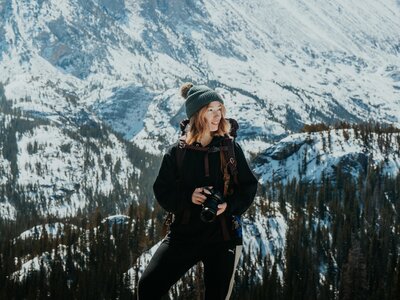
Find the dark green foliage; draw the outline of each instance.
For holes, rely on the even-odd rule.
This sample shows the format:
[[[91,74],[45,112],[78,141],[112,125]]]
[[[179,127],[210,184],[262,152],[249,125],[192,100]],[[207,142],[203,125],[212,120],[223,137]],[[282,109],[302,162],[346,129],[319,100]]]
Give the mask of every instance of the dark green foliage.
[[[145,204],[138,205],[132,204],[127,212],[131,218],[124,224],[113,224],[109,222],[102,222],[103,218],[99,208],[90,216],[90,220],[79,218],[73,218],[69,220],[69,224],[74,224],[78,228],[67,225],[61,233],[56,236],[51,236],[44,230],[40,236],[24,240],[18,239],[13,242],[12,238],[16,237],[22,231],[21,227],[27,228],[32,220],[18,220],[14,222],[0,221],[0,299],[44,299],[48,297],[52,299],[130,299],[134,295],[130,289],[130,279],[126,273],[131,267],[141,253],[152,246],[156,241],[149,238],[145,233],[148,220],[156,217],[157,210],[151,212]],[[8,276],[21,268],[21,264],[15,264],[14,257],[25,257],[29,254],[31,258],[38,256],[43,258],[40,269],[29,272],[28,279],[21,282],[12,279]],[[157,220],[149,230],[153,231],[159,238],[161,221]],[[54,220],[42,220],[43,224],[58,221]]]
[[[70,153],[71,149],[71,145],[72,147],[71,143],[66,143],[68,144],[63,144],[60,146],[60,150],[65,153]]]
[[[342,270],[341,285],[341,299],[349,300],[352,299],[366,299],[368,294],[367,272],[367,268],[365,258],[361,250],[360,241],[354,241],[348,255],[347,262],[343,266]],[[383,297],[379,299],[385,299]]]
[[[84,124],[80,126],[79,131],[80,135],[87,138],[91,138],[100,139],[104,137],[102,134],[103,134],[103,129],[102,131],[100,125],[94,122],[89,122],[91,123]]]
[[[285,255],[286,265],[283,276],[283,299],[397,299],[399,296],[396,278],[398,267],[400,240],[399,236],[400,180],[400,174],[394,178],[386,177],[379,168],[369,166],[366,176],[357,180],[350,178],[343,178],[340,185],[331,185],[327,177],[317,189],[304,183],[298,183],[294,186],[288,185],[283,190],[284,195],[275,197],[277,202],[281,198],[288,199],[294,211],[294,217],[289,222]],[[250,299],[264,299],[261,297],[254,297]],[[327,225],[319,226],[321,221]]]
[[[302,127],[301,132],[314,132],[325,131],[329,129],[329,126],[323,123],[320,123],[316,124],[305,124],[303,128]]]

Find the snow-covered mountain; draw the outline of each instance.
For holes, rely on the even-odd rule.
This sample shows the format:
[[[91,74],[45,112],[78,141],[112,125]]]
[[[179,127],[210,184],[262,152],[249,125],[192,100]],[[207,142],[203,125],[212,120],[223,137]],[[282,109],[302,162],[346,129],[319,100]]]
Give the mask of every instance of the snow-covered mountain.
[[[398,1],[369,1],[349,3],[343,0],[324,3],[288,0],[282,1],[137,1],[80,0],[62,1],[3,0],[0,4],[0,78],[6,98],[10,100],[12,108],[24,111],[25,122],[31,122],[29,130],[16,130],[14,154],[4,154],[5,140],[0,161],[0,184],[12,181],[29,195],[24,205],[34,204],[42,215],[72,216],[94,204],[81,188],[109,197],[116,184],[129,192],[124,203],[138,198],[130,176],[140,181],[139,159],[133,162],[127,156],[126,145],[109,131],[101,142],[90,131],[103,128],[103,122],[146,151],[158,155],[178,137],[178,123],[184,116],[183,101],[178,94],[178,88],[184,80],[207,84],[217,89],[225,98],[230,116],[235,117],[240,125],[239,140],[249,158],[259,155],[254,166],[263,183],[271,178],[316,180],[323,174],[332,174],[332,167],[349,162],[349,172],[363,171],[370,152],[376,162],[385,161],[389,172],[398,172],[398,156],[384,153],[373,142],[366,151],[349,130],[350,141],[341,137],[339,132],[288,135],[302,127],[304,123],[375,120],[400,126],[400,6]],[[13,220],[18,212],[12,198],[6,196],[0,203],[1,217]],[[15,125],[2,109],[0,116],[6,133],[10,136]],[[396,153],[398,145],[393,135],[391,153]],[[329,144],[328,151],[323,147],[326,138]],[[269,146],[284,137],[279,143]]]
[[[0,145],[0,183],[2,188],[0,212],[2,219],[16,220],[18,213],[20,218],[25,215],[53,216],[63,218],[93,211],[98,206],[109,212],[119,212],[125,209],[129,204],[138,200],[138,195],[143,194],[138,183],[146,172],[145,165],[149,163],[143,155],[139,162],[140,149],[134,150],[125,140],[118,138],[115,134],[95,120],[86,117],[76,124],[77,114],[75,121],[71,120],[62,125],[56,122],[29,116],[21,116],[11,113],[9,114],[0,114],[0,130],[1,134]]]
[[[261,150],[269,145],[270,140],[298,130],[304,123],[373,120],[400,125],[400,6],[398,1],[347,1],[313,2],[297,0],[273,1],[212,0],[196,1],[139,1],[79,0],[59,1],[3,0],[0,5],[0,80],[5,86],[7,98],[16,100],[13,106],[40,113],[48,118],[61,120],[63,116],[71,116],[84,107],[148,152],[159,153],[177,137],[177,123],[184,115],[182,107],[183,103],[177,92],[181,83],[188,80],[213,86],[225,97],[229,115],[237,118],[241,126],[241,138],[248,140],[258,139]],[[19,101],[28,97],[32,102]]]
[[[178,122],[185,117],[183,101],[177,93],[182,82],[204,83],[214,88],[224,97],[229,116],[237,119],[240,126],[238,139],[259,178],[264,188],[270,182],[286,183],[290,182],[317,183],[326,175],[335,183],[338,175],[362,176],[373,167],[388,175],[397,175],[400,168],[400,137],[398,131],[382,133],[361,131],[353,127],[298,134],[304,124],[373,121],[400,126],[400,3],[396,0],[336,1],[272,0],[177,1],[157,0],[64,0],[0,0],[0,188],[0,218],[5,228],[24,215],[34,218],[55,217],[59,222],[33,226],[32,222],[12,237],[17,246],[10,246],[19,257],[12,256],[7,276],[21,282],[41,268],[51,275],[51,262],[57,261],[61,269],[89,270],[87,262],[97,262],[96,249],[108,250],[115,255],[113,263],[123,256],[117,251],[142,250],[152,242],[161,213],[150,207],[136,211],[137,224],[129,242],[143,244],[112,249],[102,245],[128,241],[112,235],[106,240],[96,241],[97,226],[92,232],[93,249],[87,242],[89,231],[84,227],[70,227],[84,233],[68,246],[62,240],[68,218],[88,214],[97,206],[108,213],[122,213],[130,203],[147,202],[153,198],[151,186],[159,155],[178,138]],[[318,232],[326,238],[324,252],[319,259],[317,281],[324,283],[329,271],[343,265],[335,254],[343,243],[331,245],[333,230],[341,229],[340,218],[347,211],[334,206],[325,209],[292,207],[287,203],[272,201],[267,194],[258,195],[250,213],[244,219],[244,258],[251,258],[251,267],[239,268],[239,278],[249,273],[262,282],[266,256],[276,266],[281,281],[286,266],[287,240],[296,221],[310,232]],[[134,253],[119,268],[129,276],[132,289],[155,247],[141,255]],[[133,216],[115,215],[102,220],[109,221],[111,233],[115,224],[133,224]],[[393,194],[384,195],[394,215],[398,211]],[[370,221],[366,212],[366,224],[384,228],[379,219]],[[40,245],[44,236],[51,241]],[[330,290],[339,291],[336,283]]]
[[[56,222],[57,223],[50,224],[46,224],[43,226],[35,226],[21,233],[17,238],[20,239],[25,239],[29,238],[38,239],[42,238],[45,234],[49,237],[54,238],[57,236],[61,236],[65,233],[64,232],[66,226],[62,223]],[[69,225],[72,230],[76,230],[78,228],[77,227],[73,225]]]
[[[260,177],[260,183],[273,182],[281,182],[285,184],[294,179],[298,181],[313,182],[319,183],[324,177],[336,181],[337,169],[341,169],[339,174],[346,175],[355,178],[366,175],[368,167],[380,167],[385,175],[395,177],[400,171],[400,132],[382,133],[372,132],[366,133],[354,128],[330,129],[326,131],[293,134],[279,141],[260,154],[254,162],[255,166],[254,170]]]

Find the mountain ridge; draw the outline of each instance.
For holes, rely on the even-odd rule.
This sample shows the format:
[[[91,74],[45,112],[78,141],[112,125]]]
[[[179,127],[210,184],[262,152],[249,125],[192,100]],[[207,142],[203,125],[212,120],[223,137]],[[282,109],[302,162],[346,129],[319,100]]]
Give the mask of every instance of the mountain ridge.
[[[397,2],[347,3],[341,0],[316,5],[302,1],[266,2],[224,1],[220,3],[209,1],[183,3],[159,1],[92,1],[88,3],[69,1],[61,5],[54,2],[28,1],[19,2],[6,0],[0,9],[3,28],[1,40],[0,80],[5,86],[7,99],[16,99],[15,107],[52,113],[73,114],[83,107],[119,132],[127,139],[150,152],[152,143],[158,143],[156,135],[145,140],[143,136],[150,136],[153,128],[146,127],[150,118],[172,118],[181,112],[184,101],[178,97],[179,84],[188,81],[222,87],[229,100],[235,98],[233,103],[226,102],[229,110],[238,117],[242,128],[251,127],[252,123],[246,117],[250,111],[239,110],[241,106],[249,106],[252,116],[266,121],[255,128],[267,143],[281,135],[298,131],[306,123],[344,121],[364,122],[370,119],[399,125],[400,103],[398,99],[400,71],[398,64],[399,48],[400,9]],[[163,102],[172,101],[180,104],[169,114],[164,116],[157,106],[152,113],[150,105],[157,97]],[[166,122],[159,130],[171,140],[177,131],[173,124]],[[75,106],[65,102],[65,94],[75,94]],[[27,96],[33,100],[29,106],[18,100]],[[164,140],[157,149],[158,155],[168,143]],[[249,133],[243,139],[254,139]],[[120,110],[125,106],[129,107],[127,112]]]

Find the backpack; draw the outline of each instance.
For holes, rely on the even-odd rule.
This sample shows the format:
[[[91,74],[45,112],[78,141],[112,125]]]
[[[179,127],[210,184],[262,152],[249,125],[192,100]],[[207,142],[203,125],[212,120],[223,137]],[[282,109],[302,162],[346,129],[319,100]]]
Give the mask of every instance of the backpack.
[[[181,183],[182,165],[186,149],[191,149],[196,151],[213,152],[220,152],[222,168],[224,171],[224,196],[232,194],[235,186],[239,185],[238,177],[237,165],[234,148],[234,140],[237,136],[237,131],[240,127],[235,119],[227,118],[231,125],[230,136],[226,135],[222,141],[219,147],[214,146],[210,147],[199,147],[186,144],[186,129],[189,123],[189,119],[184,119],[180,124],[181,134],[176,154],[176,161],[178,173],[177,184],[178,182],[178,188]],[[242,229],[240,216],[233,216],[232,223],[232,228],[227,228],[224,213],[220,217],[223,234],[225,240],[233,239],[240,245],[242,238]],[[174,215],[169,212],[164,223],[164,232],[166,233],[170,225],[174,219]],[[190,209],[184,209],[181,223],[184,224],[188,223],[190,216]],[[205,162],[205,171],[207,177],[208,175],[208,162]],[[207,154],[204,159],[208,159]]]

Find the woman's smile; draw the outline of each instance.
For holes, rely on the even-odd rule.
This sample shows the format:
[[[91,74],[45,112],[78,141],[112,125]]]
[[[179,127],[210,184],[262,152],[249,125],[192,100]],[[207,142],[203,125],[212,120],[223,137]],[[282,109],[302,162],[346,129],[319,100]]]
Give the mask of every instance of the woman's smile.
[[[209,125],[209,130],[212,131],[217,131],[220,123],[222,114],[221,109],[221,105],[222,104],[217,101],[213,101],[208,105],[208,109],[205,115],[207,121]]]

